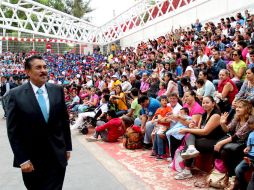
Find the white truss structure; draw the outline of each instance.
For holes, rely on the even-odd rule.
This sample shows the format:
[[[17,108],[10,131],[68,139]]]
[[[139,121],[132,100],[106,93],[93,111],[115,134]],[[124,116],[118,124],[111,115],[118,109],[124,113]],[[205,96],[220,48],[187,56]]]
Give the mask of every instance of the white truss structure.
[[[101,45],[108,44],[122,38],[128,33],[144,27],[149,23],[163,16],[171,14],[175,11],[185,6],[185,8],[197,0],[161,0],[152,2],[148,0],[142,0],[124,12],[102,26],[98,27],[90,23],[48,7],[30,0],[20,0],[15,4],[10,3],[9,0],[0,0],[0,28],[43,36],[50,38],[55,38],[82,43],[89,43]]]

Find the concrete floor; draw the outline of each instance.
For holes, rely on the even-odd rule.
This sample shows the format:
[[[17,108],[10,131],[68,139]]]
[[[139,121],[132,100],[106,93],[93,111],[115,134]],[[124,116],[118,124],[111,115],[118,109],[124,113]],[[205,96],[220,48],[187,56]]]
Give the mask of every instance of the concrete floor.
[[[67,168],[67,171],[63,190],[113,190],[136,189],[143,189],[134,187],[132,188],[128,188],[128,184],[124,180],[117,177],[109,170],[104,167],[101,162],[95,156],[97,155],[95,147],[94,153],[92,153],[86,149],[86,147],[82,141],[81,143],[82,138],[85,141],[81,135],[74,131],[73,136],[73,148],[72,157]],[[25,190],[23,183],[20,170],[12,167],[13,156],[11,150],[7,137],[5,120],[0,119],[0,149],[1,153],[0,158],[0,190]],[[2,116],[2,109],[0,112],[0,116]],[[104,153],[98,153],[99,156]],[[114,165],[113,161],[109,163]],[[121,171],[118,172],[122,173]]]

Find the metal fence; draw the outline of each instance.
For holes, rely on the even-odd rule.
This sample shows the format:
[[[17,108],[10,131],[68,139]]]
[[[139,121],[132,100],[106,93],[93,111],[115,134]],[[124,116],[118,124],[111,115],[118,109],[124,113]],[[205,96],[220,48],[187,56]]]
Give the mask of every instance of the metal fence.
[[[41,42],[34,40],[28,41],[10,40],[10,38],[14,37],[15,39],[20,38],[20,39],[24,38],[29,39],[45,39],[45,37],[33,35],[33,34],[22,33],[18,35],[18,33],[4,33],[1,30],[0,35],[0,36],[5,38],[1,41],[2,43],[2,52],[8,52],[6,51],[17,52],[23,52],[21,51],[29,52],[33,50],[34,50],[39,53],[43,53],[46,52],[46,46],[48,42],[51,46],[51,49],[53,53],[62,54],[66,52],[81,53],[83,53],[83,49],[85,44],[70,43],[60,42],[51,42],[39,41]]]

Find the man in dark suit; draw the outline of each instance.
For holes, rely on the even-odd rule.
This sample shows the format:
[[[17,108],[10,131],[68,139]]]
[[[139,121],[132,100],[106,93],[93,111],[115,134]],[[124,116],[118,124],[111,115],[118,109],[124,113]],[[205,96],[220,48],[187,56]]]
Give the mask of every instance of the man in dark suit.
[[[67,164],[72,148],[71,137],[69,125],[69,119],[65,103],[63,88],[56,85],[47,83],[47,71],[46,64],[42,57],[35,55],[25,60],[25,70],[30,79],[31,80],[27,83],[11,90],[10,89],[7,107],[7,128],[10,144],[14,154],[14,167],[20,167],[21,169],[24,183],[27,189],[36,190],[58,190],[62,189]]]
[[[14,82],[8,80],[7,77],[3,76],[1,78],[1,82],[0,91],[1,89],[0,95],[2,98],[2,105],[4,112],[4,119],[6,116],[6,103],[8,98],[8,94],[9,90],[17,86],[13,83]]]

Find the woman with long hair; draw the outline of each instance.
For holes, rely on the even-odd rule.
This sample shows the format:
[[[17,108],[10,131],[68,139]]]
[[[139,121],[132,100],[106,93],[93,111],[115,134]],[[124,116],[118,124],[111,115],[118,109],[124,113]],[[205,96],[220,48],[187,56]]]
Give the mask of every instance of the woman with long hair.
[[[229,133],[230,135],[231,136],[227,136],[222,140],[221,140],[214,146],[214,150],[219,153],[222,160],[227,170],[229,177],[235,176],[235,168],[240,162],[243,158],[244,154],[243,151],[246,146],[246,142],[249,134],[251,132],[251,128],[249,126],[248,121],[253,119],[252,110],[252,104],[247,100],[246,100],[241,99],[236,102],[236,112],[232,121],[227,125],[228,116],[229,114],[228,113],[224,113],[221,117],[220,122],[221,126],[225,133]]]
[[[236,50],[232,52],[233,59],[234,61],[230,64],[228,64],[228,68],[230,72],[232,79],[235,83],[238,83],[244,80],[245,78],[245,72],[247,67],[245,62],[242,59],[242,54],[241,50]]]
[[[173,77],[172,73],[168,72],[166,73],[165,73],[164,77],[164,81],[166,84],[167,88],[166,89],[166,93],[165,91],[164,95],[168,96],[172,93],[174,93],[178,94],[178,87],[177,83]]]
[[[127,108],[127,103],[126,96],[122,90],[122,89],[121,85],[116,85],[115,88],[115,95],[111,95],[110,97],[110,101],[114,103],[116,105],[117,109],[116,115],[119,117],[120,116],[126,113],[127,113],[128,107]]]
[[[191,123],[188,128],[179,129],[179,133],[186,134],[188,135],[185,138],[187,147],[186,151],[182,152],[181,156],[185,161],[185,169],[174,177],[179,180],[188,178],[193,177],[191,173],[190,168],[193,162],[192,158],[196,157],[200,153],[208,153],[214,150],[214,145],[226,134],[222,130],[220,126],[220,112],[212,96],[204,96],[202,103],[202,107],[205,111],[200,118],[197,123]]]

